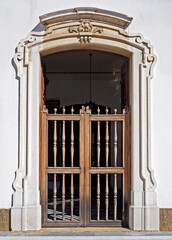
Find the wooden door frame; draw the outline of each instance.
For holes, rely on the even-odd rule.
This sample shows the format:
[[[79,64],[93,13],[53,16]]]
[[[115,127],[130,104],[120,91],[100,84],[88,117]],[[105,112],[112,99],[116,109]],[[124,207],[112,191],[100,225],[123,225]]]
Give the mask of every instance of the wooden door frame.
[[[91,115],[91,111],[87,107],[85,112],[84,107],[80,112],[80,128],[79,132],[80,152],[80,174],[79,207],[79,212],[80,220],[78,223],[68,222],[67,227],[81,226],[86,227],[93,226],[100,227],[105,226],[109,226],[113,227],[114,225],[117,227],[124,226],[128,226],[130,188],[130,176],[129,172],[130,168],[130,139],[129,112],[124,112],[123,128],[123,154],[126,154],[123,157],[123,166],[124,170],[123,177],[123,204],[122,221],[117,220],[114,222],[108,222],[104,223],[100,222],[95,222],[91,220],[91,173],[92,169],[91,164],[91,119],[96,119],[97,115]],[[40,159],[41,157],[40,166],[40,191],[41,195],[42,217],[42,223],[43,227],[53,226],[58,227],[64,227],[66,223],[60,222],[47,222],[47,201],[48,197],[47,172],[46,170],[48,166],[47,164],[48,158],[48,111],[45,105],[42,110],[40,108]],[[65,118],[69,120],[69,115]],[[100,171],[104,174],[106,172]]]

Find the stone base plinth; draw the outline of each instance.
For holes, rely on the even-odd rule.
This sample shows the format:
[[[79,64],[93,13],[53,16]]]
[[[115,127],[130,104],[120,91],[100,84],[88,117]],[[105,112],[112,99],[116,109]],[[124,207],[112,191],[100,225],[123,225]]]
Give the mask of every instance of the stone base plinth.
[[[153,231],[157,230],[158,232],[159,228],[159,208],[156,206],[132,206],[131,204],[129,211],[129,228],[133,230]]]
[[[37,206],[25,206],[21,208],[19,207],[12,207],[11,212],[11,227],[12,231],[21,231],[36,230],[40,230],[41,228],[41,206],[39,205]]]

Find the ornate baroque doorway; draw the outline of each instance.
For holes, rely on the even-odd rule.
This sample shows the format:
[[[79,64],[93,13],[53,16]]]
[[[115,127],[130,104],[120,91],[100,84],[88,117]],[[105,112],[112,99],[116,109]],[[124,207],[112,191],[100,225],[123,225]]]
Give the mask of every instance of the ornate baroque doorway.
[[[87,49],[105,51],[121,55],[128,58],[130,67],[129,76],[130,81],[129,96],[129,109],[131,114],[131,183],[129,207],[129,228],[136,230],[159,230],[159,209],[157,205],[156,183],[151,165],[151,80],[153,77],[153,68],[156,58],[153,52],[152,45],[139,34],[130,34],[124,30],[131,24],[132,18],[122,14],[105,10],[92,8],[75,8],[43,15],[40,18],[40,27],[36,28],[35,32],[32,32],[18,44],[17,51],[14,58],[17,70],[17,76],[20,80],[19,129],[19,162],[15,180],[13,184],[14,190],[13,199],[13,203],[11,211],[11,226],[12,230],[37,230],[41,228],[41,216],[40,193],[39,177],[40,159],[39,144],[41,139],[40,132],[41,124],[40,117],[42,97],[41,90],[41,57],[51,54],[64,51]],[[98,174],[108,174],[108,188],[113,188],[113,181],[110,180],[108,169],[104,173],[100,173],[98,167],[95,165],[95,181],[94,188],[99,189],[97,180]],[[96,206],[99,206],[99,195],[95,192]],[[62,172],[62,176],[60,184],[64,185],[63,175],[68,173]],[[116,168],[113,168],[112,179],[117,173]],[[95,212],[95,221],[97,221],[97,211],[98,207]],[[62,211],[62,218],[67,216],[63,212],[64,206]],[[60,173],[52,172],[52,176],[57,175]],[[91,169],[89,169],[89,175],[93,174]],[[85,118],[90,115],[84,112]],[[51,121],[59,121],[56,117]],[[100,194],[100,209],[101,207],[101,192]],[[63,200],[67,195],[62,194]],[[105,121],[110,122],[109,117]],[[107,181],[105,176],[103,183]],[[106,190],[103,191],[107,197]],[[70,176],[67,181],[70,183]],[[60,191],[64,190],[63,185]],[[85,164],[85,160],[80,162]],[[88,137],[92,136],[89,132]],[[72,217],[70,213],[68,217]],[[58,179],[56,183],[58,186]]]

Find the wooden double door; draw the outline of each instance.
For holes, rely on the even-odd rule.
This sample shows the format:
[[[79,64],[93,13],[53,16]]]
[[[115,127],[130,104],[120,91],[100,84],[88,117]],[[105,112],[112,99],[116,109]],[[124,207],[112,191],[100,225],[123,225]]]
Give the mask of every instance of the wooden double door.
[[[127,137],[128,125],[128,114],[124,111],[118,115],[116,108],[112,114],[108,108],[98,107],[95,114],[89,107],[82,106],[78,113],[73,106],[70,110],[64,108],[60,114],[55,108],[53,113],[49,113],[45,107],[41,113],[40,150],[40,183],[43,226],[67,227],[72,226],[116,226],[127,225],[128,214],[129,186],[128,164],[127,151],[129,145]]]

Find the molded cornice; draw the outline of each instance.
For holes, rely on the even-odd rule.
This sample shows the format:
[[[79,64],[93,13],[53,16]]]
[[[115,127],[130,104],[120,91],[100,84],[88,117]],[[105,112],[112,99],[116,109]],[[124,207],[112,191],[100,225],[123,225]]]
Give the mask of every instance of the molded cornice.
[[[97,8],[85,7],[81,7],[77,8],[69,9],[65,10],[57,11],[40,16],[40,21],[43,25],[48,26],[58,22],[70,21],[84,19],[93,19],[96,21],[111,24],[120,28],[125,29],[129,26],[132,20],[132,18],[120,13],[115,12],[101,9]]]

